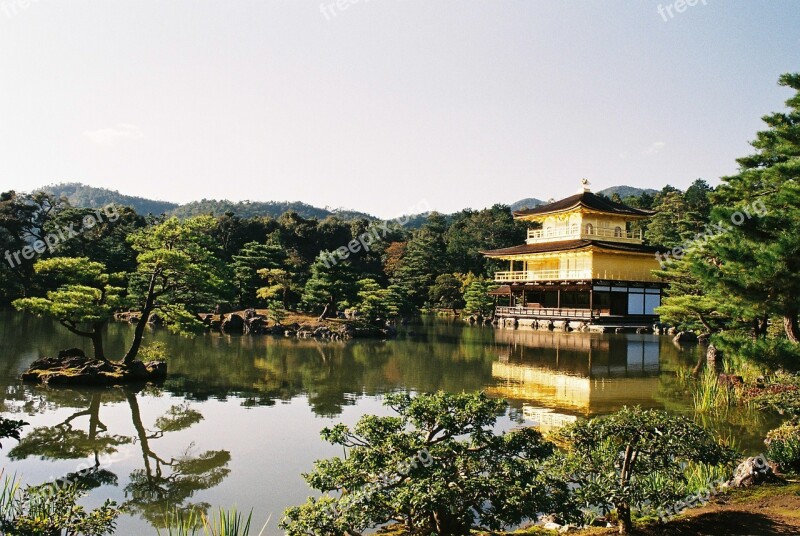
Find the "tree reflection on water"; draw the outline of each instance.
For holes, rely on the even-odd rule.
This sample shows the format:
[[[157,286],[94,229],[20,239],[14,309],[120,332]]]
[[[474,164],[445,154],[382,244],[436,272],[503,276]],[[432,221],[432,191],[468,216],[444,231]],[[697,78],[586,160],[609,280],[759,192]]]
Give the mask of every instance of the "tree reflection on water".
[[[73,413],[55,426],[43,426],[32,429],[8,453],[9,459],[17,461],[32,457],[53,461],[91,459],[92,463],[84,469],[64,475],[56,482],[72,482],[87,490],[105,485],[118,486],[118,476],[107,468],[121,445],[136,444],[141,452],[141,466],[131,471],[124,489],[124,506],[128,513],[137,514],[155,526],[163,526],[165,512],[174,509],[206,513],[210,504],[191,501],[197,492],[211,488],[221,483],[229,474],[230,452],[226,450],[211,450],[198,452],[193,440],[180,455],[169,457],[159,454],[157,446],[159,440],[169,434],[186,430],[203,420],[202,414],[185,403],[172,406],[149,427],[144,425],[137,390],[116,388],[108,390],[83,393],[70,392],[72,401],[86,400],[87,408]],[[111,433],[99,415],[104,404],[127,403],[135,435],[122,435]],[[77,424],[88,418],[84,429]]]

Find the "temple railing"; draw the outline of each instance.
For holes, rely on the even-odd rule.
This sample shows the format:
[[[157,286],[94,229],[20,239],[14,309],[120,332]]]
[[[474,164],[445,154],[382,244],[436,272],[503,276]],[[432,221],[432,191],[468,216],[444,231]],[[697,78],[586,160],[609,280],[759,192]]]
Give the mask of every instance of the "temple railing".
[[[510,307],[498,306],[495,313],[500,316],[530,317],[547,318],[583,318],[590,319],[604,313],[608,314],[608,310],[581,308],[556,308],[534,307]]]
[[[527,243],[531,244],[534,243],[555,241],[567,239],[595,239],[599,238],[614,241],[641,243],[643,239],[643,232],[640,230],[633,230],[629,231],[619,228],[601,228],[584,226],[583,228],[571,227],[559,227],[543,229],[528,230],[527,235]]]
[[[617,270],[611,270],[593,271],[589,269],[577,270],[566,270],[552,269],[550,270],[507,271],[495,272],[494,280],[501,283],[518,282],[554,281],[587,280],[642,281],[655,281],[659,280],[648,270],[631,271]]]
[[[569,270],[552,269],[548,270],[522,271],[504,271],[495,273],[495,281],[527,281],[550,280],[585,279],[592,279],[592,274],[591,270]]]

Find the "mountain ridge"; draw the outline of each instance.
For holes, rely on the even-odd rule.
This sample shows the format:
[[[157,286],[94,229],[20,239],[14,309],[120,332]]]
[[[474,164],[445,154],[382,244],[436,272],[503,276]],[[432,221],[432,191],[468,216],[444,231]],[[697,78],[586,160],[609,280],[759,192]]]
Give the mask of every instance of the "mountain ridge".
[[[346,220],[362,218],[370,220],[378,220],[377,216],[354,210],[321,208],[299,201],[239,201],[203,199],[182,204],[178,203],[123,194],[116,190],[95,187],[76,182],[67,182],[44,186],[34,190],[47,192],[58,197],[66,197],[73,206],[99,208],[110,203],[133,207],[136,212],[143,215],[149,214],[175,216],[182,218],[204,214],[222,215],[229,212],[243,218],[265,216],[276,218],[288,211],[296,211],[301,217],[322,219],[333,216]],[[643,193],[656,194],[657,190],[620,185],[603,189],[596,193],[610,197],[617,192],[622,198]],[[540,199],[532,197],[521,199],[508,205],[511,210],[516,211],[537,206],[547,202]],[[412,215],[410,226],[415,227],[425,222],[419,215]]]

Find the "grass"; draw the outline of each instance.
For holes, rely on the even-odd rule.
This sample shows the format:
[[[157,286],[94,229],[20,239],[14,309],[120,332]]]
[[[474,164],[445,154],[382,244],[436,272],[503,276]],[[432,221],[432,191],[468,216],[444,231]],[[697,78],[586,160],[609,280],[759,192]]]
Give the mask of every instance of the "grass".
[[[198,514],[195,510],[187,512],[177,509],[173,512],[168,512],[165,516],[165,526],[163,534],[161,529],[157,529],[158,536],[198,536],[200,529],[205,536],[249,536],[252,528],[252,509],[247,516],[235,508],[227,510],[221,508],[214,517],[210,518],[202,513]],[[271,515],[264,524],[257,536],[263,534],[271,518]]]
[[[15,513],[18,502],[18,495],[20,487],[19,481],[14,477],[4,476],[3,471],[0,471],[0,476],[3,480],[0,489],[0,525],[13,518]]]
[[[722,465],[713,465],[698,463],[689,463],[685,469],[684,474],[687,480],[686,486],[688,493],[695,493],[711,487],[714,483],[728,480],[733,476],[734,468],[730,466]]]
[[[777,483],[769,483],[749,488],[738,489],[733,492],[729,493],[729,498],[732,503],[739,504],[745,504],[758,501],[777,496],[793,495],[800,496],[800,483],[791,483],[787,484]]]
[[[741,388],[724,385],[720,384],[717,374],[714,370],[705,369],[703,373],[690,388],[692,392],[692,395],[695,411],[702,413],[715,412],[723,412],[732,408],[741,406],[745,403],[741,393]]]

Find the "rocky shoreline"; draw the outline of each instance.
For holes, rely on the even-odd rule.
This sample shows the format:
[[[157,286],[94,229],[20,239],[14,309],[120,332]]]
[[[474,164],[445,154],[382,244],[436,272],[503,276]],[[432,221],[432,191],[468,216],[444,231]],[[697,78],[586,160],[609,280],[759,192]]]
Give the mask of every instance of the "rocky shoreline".
[[[250,309],[243,311],[219,314],[211,313],[197,315],[209,331],[235,335],[266,335],[335,341],[343,341],[359,338],[384,339],[397,337],[397,330],[391,325],[376,325],[355,319],[338,319],[312,320],[308,318],[301,318],[302,322],[296,321],[284,324],[271,322],[266,314],[256,309]],[[124,312],[115,314],[115,320],[134,324],[139,322],[140,318],[138,312]],[[149,323],[156,326],[161,323],[157,315],[152,315]]]

